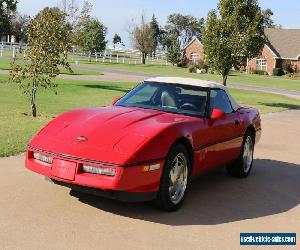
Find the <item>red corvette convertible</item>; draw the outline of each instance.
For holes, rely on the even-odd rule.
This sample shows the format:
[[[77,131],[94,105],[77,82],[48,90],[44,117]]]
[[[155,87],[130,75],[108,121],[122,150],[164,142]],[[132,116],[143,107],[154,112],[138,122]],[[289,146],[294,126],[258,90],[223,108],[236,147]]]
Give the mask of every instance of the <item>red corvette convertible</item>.
[[[194,79],[161,77],[144,81],[121,98],[114,100],[113,105],[108,107],[90,108],[75,110],[64,113],[53,120],[42,129],[29,143],[26,158],[26,168],[45,176],[56,184],[67,186],[73,189],[124,201],[137,201],[154,200],[164,210],[173,211],[181,207],[188,189],[191,178],[221,166],[226,166],[229,174],[238,177],[247,177],[251,170],[253,159],[254,144],[259,140],[261,132],[261,123],[258,111],[253,108],[239,106],[230,95],[225,87],[221,84]]]

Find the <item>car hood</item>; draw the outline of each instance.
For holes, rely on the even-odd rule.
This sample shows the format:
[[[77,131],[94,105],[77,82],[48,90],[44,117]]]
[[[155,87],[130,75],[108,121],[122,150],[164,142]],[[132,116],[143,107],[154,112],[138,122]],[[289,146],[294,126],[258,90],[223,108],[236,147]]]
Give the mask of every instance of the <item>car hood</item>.
[[[155,110],[145,109],[130,107],[110,106],[112,107],[93,108],[76,110],[64,113],[52,121],[39,132],[30,142],[30,146],[57,153],[74,156],[85,159],[89,159],[118,164],[126,164],[136,161],[135,156],[135,152],[147,142],[167,128],[177,123],[187,121],[191,118],[181,115],[173,114]]]

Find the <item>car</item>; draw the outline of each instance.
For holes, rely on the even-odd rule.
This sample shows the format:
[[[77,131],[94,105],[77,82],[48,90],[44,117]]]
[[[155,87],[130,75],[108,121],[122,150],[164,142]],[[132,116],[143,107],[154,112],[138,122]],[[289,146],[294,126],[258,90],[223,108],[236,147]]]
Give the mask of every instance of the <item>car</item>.
[[[26,156],[26,167],[31,170],[44,176],[51,181],[78,191],[90,193],[123,201],[130,201],[134,202],[152,200],[161,208],[167,211],[175,211],[182,206],[189,188],[191,179],[214,169],[225,166],[230,175],[242,178],[247,177],[251,171],[253,160],[254,145],[259,141],[261,134],[261,122],[259,112],[254,108],[240,106],[229,93],[226,87],[221,84],[197,79],[170,77],[156,77],[144,81],[120,98],[116,98],[109,107],[84,108],[66,112],[60,115],[47,124],[28,144]]]

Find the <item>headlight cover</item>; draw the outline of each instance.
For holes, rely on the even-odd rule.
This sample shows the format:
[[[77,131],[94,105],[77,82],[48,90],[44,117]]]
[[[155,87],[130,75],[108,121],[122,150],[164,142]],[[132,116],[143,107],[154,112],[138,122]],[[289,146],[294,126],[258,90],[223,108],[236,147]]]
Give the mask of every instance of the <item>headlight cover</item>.
[[[116,172],[116,169],[112,168],[104,167],[106,168],[102,167],[98,167],[87,165],[83,165],[83,169],[82,167],[83,172],[85,172],[95,174],[101,175],[112,176],[112,177],[115,176]]]
[[[52,157],[48,156],[35,152],[33,154],[33,158],[40,161],[51,165],[53,160]]]

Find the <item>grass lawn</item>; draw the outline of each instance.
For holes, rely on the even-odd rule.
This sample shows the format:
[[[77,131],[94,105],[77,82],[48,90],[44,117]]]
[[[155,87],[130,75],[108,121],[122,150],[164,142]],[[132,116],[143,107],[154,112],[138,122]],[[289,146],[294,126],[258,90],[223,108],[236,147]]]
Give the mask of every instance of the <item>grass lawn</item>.
[[[80,62],[81,65],[88,65],[91,67],[106,68],[110,69],[123,70],[133,72],[138,72],[147,73],[155,75],[174,76],[189,77],[207,80],[221,82],[223,78],[219,75],[213,74],[203,74],[203,75],[188,73],[188,69],[184,68],[176,67],[172,66],[149,64],[144,65],[140,64],[125,64],[94,62]],[[247,74],[243,74],[236,72],[232,72],[228,79],[228,83],[236,83],[246,85],[261,86],[273,88],[278,88],[290,90],[296,90],[300,91],[300,79],[290,79],[282,77],[278,77],[266,76]]]
[[[30,107],[27,99],[16,85],[8,82],[8,75],[0,75],[0,157],[14,155],[24,151],[27,143],[34,134],[50,120],[59,114],[67,110],[82,107],[91,107],[109,105],[115,97],[121,96],[135,85],[134,83],[95,82],[91,81],[80,81],[60,79],[56,79],[58,85],[58,96],[51,91],[39,90],[37,98],[37,105],[38,117],[33,119],[30,115]],[[241,103],[257,107],[263,113],[281,111],[294,108],[300,108],[300,102],[296,100],[284,97],[251,91],[244,91],[231,89],[230,91],[235,98]]]
[[[102,73],[100,73],[94,70],[77,70],[79,69],[73,70],[73,73],[69,72],[67,69],[60,67],[60,72],[61,74],[76,75],[102,75]],[[0,61],[0,70],[10,70],[11,68],[11,66],[10,61]]]

